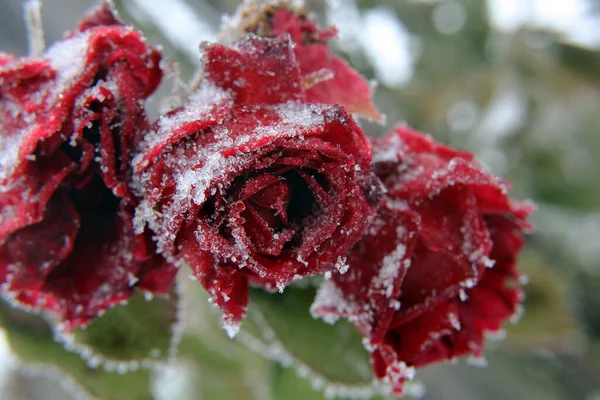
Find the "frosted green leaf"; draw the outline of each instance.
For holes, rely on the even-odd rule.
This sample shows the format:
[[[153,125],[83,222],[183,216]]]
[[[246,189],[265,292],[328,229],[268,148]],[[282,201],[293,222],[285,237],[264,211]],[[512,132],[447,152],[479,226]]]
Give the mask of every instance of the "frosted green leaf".
[[[76,354],[66,351],[61,344],[57,343],[53,340],[52,329],[44,319],[37,315],[14,309],[3,301],[0,301],[0,326],[5,330],[7,339],[11,349],[19,360],[26,364],[44,368],[48,368],[49,373],[57,371],[65,375],[65,379],[70,378],[91,396],[107,400],[146,400],[152,398],[149,389],[150,372],[143,370],[121,374],[104,370],[99,368],[95,369],[91,368]]]

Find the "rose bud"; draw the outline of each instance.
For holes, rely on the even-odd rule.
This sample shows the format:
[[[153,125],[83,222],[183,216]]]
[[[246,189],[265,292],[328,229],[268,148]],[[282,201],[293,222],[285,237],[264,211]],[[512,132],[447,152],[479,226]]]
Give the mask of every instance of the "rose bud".
[[[157,49],[147,46],[141,34],[119,21],[108,3],[104,3],[80,23],[79,27],[51,47],[38,58],[0,55],[0,280],[2,296],[19,306],[53,312],[69,328],[84,324],[114,304],[128,299],[136,288],[161,293],[170,290],[165,282],[171,280],[175,270],[157,255],[149,235],[134,235],[132,221],[136,201],[128,187],[132,150],[143,129],[148,126],[144,110],[144,99],[157,87],[162,75],[158,65],[160,54]]]
[[[332,322],[341,317],[351,320],[366,337],[376,377],[391,381],[397,393],[402,391],[402,382],[413,375],[415,368],[469,354],[479,360],[483,356],[484,333],[499,333],[504,322],[519,312],[522,295],[519,285],[520,275],[516,268],[516,258],[523,245],[522,234],[531,228],[526,220],[532,209],[532,205],[517,203],[507,197],[509,184],[484,171],[472,155],[437,144],[428,137],[401,126],[385,138],[372,140],[375,171],[387,190],[376,217],[372,220],[363,237],[348,254],[349,272],[323,284],[311,309],[313,315]]]
[[[213,302],[222,310],[225,327],[232,336],[246,312],[249,284],[253,282],[270,290],[283,288],[294,279],[335,270],[336,263],[361,236],[377,194],[378,182],[371,171],[371,150],[366,138],[351,116],[341,106],[308,103],[292,42],[286,37],[269,39],[252,36],[230,45],[208,44],[203,47],[204,81],[186,104],[158,120],[155,131],[148,134],[134,162],[140,191],[145,197],[136,214],[139,232],[147,224],[156,234],[158,249],[172,262],[189,264],[197,278],[210,294]]]
[[[244,2],[233,16],[225,20],[221,37],[226,42],[234,42],[251,33],[265,38],[289,37],[294,44],[293,51],[297,61],[305,91],[304,97],[306,101],[313,103],[340,104],[348,111],[370,119],[382,121],[385,117],[379,113],[372,101],[372,86],[359,72],[352,68],[343,60],[332,53],[327,43],[331,39],[337,36],[338,32],[335,27],[320,28],[301,6],[296,6],[285,0],[277,1],[254,1]]]

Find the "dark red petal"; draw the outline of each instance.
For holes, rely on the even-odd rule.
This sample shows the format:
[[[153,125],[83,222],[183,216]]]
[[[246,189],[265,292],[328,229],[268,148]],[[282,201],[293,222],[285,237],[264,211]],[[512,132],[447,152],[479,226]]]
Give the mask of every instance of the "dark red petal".
[[[387,329],[393,315],[401,305],[396,300],[399,294],[401,285],[405,277],[416,241],[419,224],[417,216],[409,211],[396,210],[383,203],[361,239],[347,255],[348,272],[334,276],[333,282],[325,281],[319,291],[311,310],[312,315],[329,320],[334,320],[341,316],[351,319],[374,343],[380,342]]]
[[[206,78],[221,88],[233,91],[237,104],[271,104],[284,103],[290,100],[299,100],[304,98],[304,90],[297,62],[293,50],[293,44],[288,37],[283,36],[275,39],[251,37],[239,41],[232,46],[226,46],[218,44],[206,44],[202,45],[204,71]]]
[[[294,50],[306,87],[306,101],[315,103],[340,104],[350,112],[370,118],[379,120],[383,118],[372,102],[372,89],[366,79],[344,61],[331,53],[326,41],[337,34],[336,29],[330,28],[321,30],[317,28],[316,24],[304,15],[300,15],[284,8],[275,9],[271,22],[273,35],[280,37],[288,33],[295,45]],[[330,79],[315,79],[315,74],[330,76]]]
[[[90,11],[79,23],[75,32],[83,32],[90,29],[107,26],[116,25],[123,25],[123,21],[118,16],[110,1],[106,0],[102,0],[102,2],[95,8]]]
[[[27,163],[22,166],[18,174],[0,193],[0,246],[14,232],[26,226],[40,222],[43,217],[48,202],[67,175],[73,171],[75,165],[66,157],[60,156],[49,158],[42,157],[35,163]]]
[[[490,253],[491,245],[487,227],[478,212],[475,196],[466,189],[451,188],[446,190],[430,201],[416,209],[421,218],[421,229],[410,268],[403,283],[400,301],[403,306],[394,319],[393,326],[399,325],[445,300],[458,295],[459,291],[474,287],[480,279],[485,267],[486,256]]]
[[[0,269],[4,269],[0,275],[0,283],[7,283],[6,289],[9,293],[30,292],[40,291],[47,277],[55,266],[61,263],[71,253],[80,223],[78,213],[69,200],[64,194],[60,193],[48,203],[44,203],[45,213],[38,223],[30,224],[10,235],[0,248]],[[32,307],[37,304],[27,304]]]
[[[450,301],[441,304],[423,313],[416,318],[390,331],[384,340],[394,348],[398,360],[405,362],[409,365],[419,367],[436,361],[453,358],[452,336],[454,332],[461,330],[458,308],[454,302]]]
[[[145,250],[145,239],[141,236],[135,236],[131,224],[122,215],[95,213],[91,215],[83,215],[81,227],[76,239],[74,247],[68,258],[55,267],[47,279],[43,290],[56,298],[60,308],[56,310],[66,322],[70,329],[87,323],[101,312],[130,297],[137,282],[137,277],[147,256]]]
[[[211,297],[211,301],[223,311],[223,322],[229,327],[231,336],[235,335],[236,329],[245,315],[249,299],[249,289],[248,280],[245,274],[240,272],[237,267],[233,266],[214,268],[218,261],[208,252],[198,252],[196,253],[188,252],[184,254],[184,258],[191,267],[199,281],[208,292]],[[182,238],[181,242],[183,246],[197,247],[197,242],[195,236],[188,231],[184,233],[185,237]]]
[[[506,193],[510,189],[510,185],[498,177],[485,171],[474,158],[471,154],[452,149],[436,143],[428,136],[422,135],[405,127],[399,127],[383,139],[372,140],[375,163],[375,169],[388,189],[390,196],[404,199],[416,205],[433,197],[446,188],[454,186],[467,186],[477,195],[478,205],[482,213],[494,213],[503,214],[513,211]]]

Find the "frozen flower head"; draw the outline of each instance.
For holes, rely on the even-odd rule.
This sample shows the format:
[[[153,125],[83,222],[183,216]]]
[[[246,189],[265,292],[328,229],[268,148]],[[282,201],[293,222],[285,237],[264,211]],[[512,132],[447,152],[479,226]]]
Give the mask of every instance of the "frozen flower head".
[[[437,144],[428,137],[401,126],[385,138],[372,140],[375,171],[387,190],[377,213],[362,238],[348,254],[349,272],[324,283],[312,308],[313,315],[332,320],[343,317],[353,321],[368,339],[376,376],[392,381],[397,391],[402,391],[402,382],[411,376],[413,368],[469,354],[480,358],[483,354],[484,332],[499,332],[503,323],[518,311],[521,298],[516,258],[523,244],[522,233],[530,229],[526,219],[531,210],[531,205],[517,203],[507,197],[508,184],[483,170],[472,155]]]
[[[296,52],[298,46],[287,33],[273,37],[247,36],[229,45],[203,44],[204,82],[185,105],[160,118],[155,131],[147,136],[135,163],[141,192],[146,198],[137,211],[141,230],[146,223],[156,232],[159,250],[174,262],[186,262],[223,312],[226,324],[233,327],[240,322],[246,312],[249,282],[268,288],[282,290],[288,283],[303,276],[333,271],[345,253],[361,236],[378,194],[378,181],[371,171],[371,151],[365,136],[348,111],[331,99],[320,101],[307,88],[306,77]]]
[[[23,306],[52,311],[70,326],[84,324],[115,303],[129,298],[135,288],[162,291],[169,290],[156,280],[156,271],[168,267],[154,253],[153,245],[147,236],[134,234],[131,219],[136,201],[128,188],[129,164],[135,143],[147,125],[143,101],[157,87],[162,75],[158,65],[161,53],[146,44],[140,33],[122,23],[116,16],[108,3],[104,3],[80,22],[79,26],[37,58],[18,58],[0,54],[0,280],[2,296]]]

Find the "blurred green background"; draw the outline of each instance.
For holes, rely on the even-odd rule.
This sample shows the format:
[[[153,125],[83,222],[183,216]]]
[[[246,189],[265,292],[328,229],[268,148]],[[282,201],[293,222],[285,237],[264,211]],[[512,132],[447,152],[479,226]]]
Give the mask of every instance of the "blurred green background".
[[[336,24],[341,33],[333,48],[366,76],[378,82],[374,102],[387,117],[386,125],[360,121],[368,135],[382,135],[398,123],[406,123],[446,143],[475,153],[488,169],[514,183],[513,197],[534,200],[539,207],[532,219],[536,227],[521,258],[521,268],[530,278],[526,288],[525,312],[519,324],[507,326],[507,338],[488,344],[488,367],[479,368],[460,361],[457,365],[442,365],[419,371],[416,378],[423,383],[422,398],[433,400],[568,399],[599,400],[600,396],[600,55],[600,1],[550,0],[338,0],[326,1],[308,0],[308,7],[323,24]],[[291,371],[263,360],[204,325],[217,325],[193,306],[197,329],[212,331],[183,340],[181,353],[190,359],[151,377],[154,386],[175,387],[180,390],[155,389],[152,394],[159,399],[195,398],[218,399],[322,399]],[[117,0],[123,17],[137,25],[151,41],[160,43],[168,57],[177,61],[183,78],[190,80],[199,63],[197,44],[202,40],[215,40],[222,13],[234,11],[238,0]],[[56,378],[42,378],[24,368],[12,368],[4,381],[5,399],[58,399],[71,396],[56,388]],[[49,44],[61,36],[93,1],[44,0],[44,20]],[[20,0],[0,0],[0,49],[23,55],[26,50]],[[168,89],[164,89],[152,102],[155,111]]]

